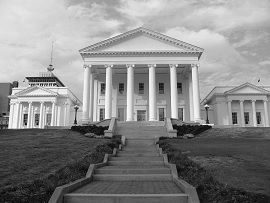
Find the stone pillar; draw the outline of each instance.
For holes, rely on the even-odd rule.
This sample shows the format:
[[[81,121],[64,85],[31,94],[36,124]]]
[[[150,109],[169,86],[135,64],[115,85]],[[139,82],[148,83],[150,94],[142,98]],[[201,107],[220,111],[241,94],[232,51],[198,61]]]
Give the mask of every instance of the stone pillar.
[[[93,114],[94,98],[94,79],[95,77],[93,73],[91,71],[90,76],[90,94],[89,109],[89,119],[92,123],[93,121]]]
[[[190,117],[190,121],[194,121],[194,116],[193,105],[194,101],[193,103],[193,97],[192,82],[192,76],[190,71],[188,78],[189,82],[189,107]]]
[[[54,126],[55,124],[55,111],[56,103],[54,102],[52,102],[52,111],[51,122],[51,126]]]
[[[200,100],[199,83],[198,69],[199,65],[197,64],[193,64],[191,65],[192,75],[192,80],[193,96],[193,101],[194,117],[194,121],[199,121],[201,120],[200,113]]]
[[[252,110],[253,124],[254,127],[257,127],[257,123],[256,112],[256,100],[252,100]]]
[[[157,119],[157,112],[156,95],[156,69],[155,71],[156,65],[154,64],[150,64],[149,66],[148,64],[149,70],[149,121],[156,121]]]
[[[170,81],[171,97],[171,118],[178,119],[178,100],[177,83],[177,71],[176,69],[178,65],[176,64],[170,64]]]
[[[67,126],[68,125],[67,122],[69,118],[68,117],[68,112],[67,114],[68,106],[68,102],[64,102],[64,126]]]
[[[22,118],[22,103],[18,102],[17,103],[17,121],[15,127],[15,128],[20,129],[21,128]]]
[[[10,107],[9,118],[8,128],[10,129],[14,128],[12,127],[13,125],[13,119],[14,115],[13,117],[14,111],[14,103],[10,103]]]
[[[264,105],[264,109],[265,121],[265,127],[269,127],[269,122],[268,113],[268,109],[267,104],[268,106],[268,100],[263,100]]]
[[[133,121],[134,119],[133,112],[134,114],[134,65],[132,64],[128,64],[126,65],[127,67],[127,116],[126,120],[129,121]]]
[[[87,122],[89,119],[89,108],[90,86],[90,79],[91,65],[84,65],[84,75],[83,92],[83,111],[82,120],[83,122]]]
[[[32,112],[31,110],[32,108],[32,102],[29,102],[28,107],[28,113],[27,124],[27,128],[30,128],[31,126],[31,120],[32,114],[31,116]]]
[[[106,82],[105,99],[105,119],[109,119],[111,118],[112,108],[112,69],[113,65],[105,65],[106,71]]]
[[[232,109],[231,105],[232,101],[230,100],[227,101],[228,111],[228,124],[231,125],[232,125]]]
[[[44,114],[44,102],[40,102],[40,111],[39,124],[39,128],[43,128],[44,126],[43,122],[44,118],[43,120]]]
[[[240,110],[241,122],[241,126],[244,127],[245,126],[244,113],[244,109],[243,102],[245,101],[241,100],[240,101]]]

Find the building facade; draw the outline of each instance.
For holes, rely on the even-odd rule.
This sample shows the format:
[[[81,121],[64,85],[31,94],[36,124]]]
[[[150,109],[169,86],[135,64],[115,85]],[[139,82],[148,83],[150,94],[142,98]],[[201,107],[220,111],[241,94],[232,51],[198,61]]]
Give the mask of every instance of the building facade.
[[[84,62],[83,112],[82,119],[84,123],[117,117],[121,121],[162,121],[166,117],[177,118],[187,121],[201,121],[200,110],[199,77],[198,73],[199,61],[203,49],[153,31],[140,27],[79,50]]]
[[[202,106],[207,103],[210,107],[209,112],[209,119],[210,123],[217,125],[226,125],[246,127],[269,127],[269,108],[270,86],[257,86],[250,83],[246,83],[239,86],[218,86],[213,89],[206,97],[202,102]],[[205,112],[202,112],[202,114],[205,119]]]
[[[9,128],[12,129],[37,128],[44,128],[47,126],[69,126],[73,123],[74,113],[74,105],[80,105],[81,102],[76,97],[50,70],[46,72],[41,72],[39,76],[29,77],[25,77],[28,81],[28,87],[21,87],[13,88],[11,96],[9,96],[10,100],[10,105]]]

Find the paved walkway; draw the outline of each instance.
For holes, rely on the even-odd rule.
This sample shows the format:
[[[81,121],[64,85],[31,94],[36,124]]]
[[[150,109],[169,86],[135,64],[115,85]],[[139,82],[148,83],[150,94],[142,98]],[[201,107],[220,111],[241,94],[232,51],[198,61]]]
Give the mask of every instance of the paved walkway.
[[[166,132],[164,131],[163,126],[149,126],[139,125],[132,123],[120,124],[119,129],[119,133],[126,136],[128,138],[125,146],[122,151],[118,152],[116,157],[111,157],[108,163],[108,166],[96,169],[93,178],[94,181],[64,196],[64,201],[67,203],[73,203],[78,202],[82,203],[86,202],[105,203],[120,203],[124,202],[133,203],[137,202],[146,203],[159,202],[184,203],[188,202],[188,196],[182,192],[178,186],[173,182],[171,172],[169,168],[165,166],[163,158],[159,153],[153,138],[156,136],[164,136]]]

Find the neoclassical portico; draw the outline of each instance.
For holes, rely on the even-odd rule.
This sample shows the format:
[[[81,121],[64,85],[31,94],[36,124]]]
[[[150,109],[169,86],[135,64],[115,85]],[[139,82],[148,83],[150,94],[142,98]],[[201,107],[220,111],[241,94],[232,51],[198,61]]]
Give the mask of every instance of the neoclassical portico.
[[[123,117],[125,121],[143,120],[156,121],[162,119],[162,116],[179,119],[179,115],[185,120],[192,120],[197,121],[201,120],[200,115],[200,107],[199,78],[198,74],[199,60],[203,50],[200,48],[169,37],[144,28],[139,28],[79,50],[85,64],[84,69],[83,104],[83,122],[96,121],[102,119],[108,119],[112,117]]]

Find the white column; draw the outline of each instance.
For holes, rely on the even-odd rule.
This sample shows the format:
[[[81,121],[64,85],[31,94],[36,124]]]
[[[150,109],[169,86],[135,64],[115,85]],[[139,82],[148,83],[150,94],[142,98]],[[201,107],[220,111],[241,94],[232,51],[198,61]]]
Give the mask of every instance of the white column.
[[[13,119],[14,115],[13,117],[14,111],[14,103],[10,103],[10,107],[9,118],[8,128],[10,129],[14,128],[12,127],[13,123]]]
[[[228,112],[228,124],[231,125],[232,125],[232,109],[231,105],[232,101],[230,99],[228,102],[227,100]]]
[[[68,102],[64,102],[64,126],[67,126],[67,119],[68,121],[67,116],[67,108]]]
[[[105,119],[109,119],[111,118],[112,108],[112,69],[113,65],[105,65],[106,71],[106,82],[105,99]]]
[[[98,107],[97,109],[98,101],[98,82],[95,78],[94,83],[94,97],[93,112],[93,121],[97,121],[98,120],[97,117],[97,111]]]
[[[52,114],[51,119],[51,126],[54,126],[55,124],[55,109],[56,103],[54,102],[52,102],[52,106],[51,110]]]
[[[241,100],[240,101],[240,112],[241,122],[241,126],[244,127],[245,126],[244,113],[244,109],[243,102],[245,101]]]
[[[156,121],[157,119],[157,112],[156,95],[156,69],[155,71],[156,65],[154,64],[150,64],[148,65],[149,69],[149,121]]]
[[[134,119],[133,112],[134,114],[134,65],[132,64],[128,64],[126,65],[127,67],[127,116],[126,120],[129,121],[133,121]]]
[[[20,129],[22,125],[22,112],[23,114],[22,110],[23,112],[22,108],[22,106],[23,108],[22,103],[18,102],[17,104],[18,110],[17,120],[16,124],[16,128]]]
[[[93,73],[91,71],[90,76],[90,94],[89,98],[90,96],[89,107],[89,118],[92,123],[93,121],[93,110],[94,106],[93,108],[94,104],[94,77],[95,77]]]
[[[268,113],[268,109],[267,104],[268,106],[268,100],[263,100],[264,105],[264,109],[265,121],[265,127],[269,127],[269,122]]]
[[[178,100],[177,83],[177,71],[176,69],[178,65],[176,64],[170,64],[170,81],[171,97],[171,118],[179,119],[178,118]]]
[[[256,100],[252,100],[252,110],[253,124],[254,127],[257,127],[257,123],[256,112]]]
[[[27,128],[30,128],[31,126],[31,120],[32,114],[31,116],[32,112],[32,102],[29,102],[28,107],[28,113],[27,124]]]
[[[43,124],[44,110],[44,102],[40,102],[40,111],[39,124],[39,128],[43,128],[44,125]]]
[[[193,104],[193,97],[192,82],[192,76],[190,71],[188,79],[189,81],[189,105],[190,117],[190,121],[194,121],[194,117]]]
[[[89,119],[89,108],[90,86],[90,73],[91,65],[84,65],[84,75],[83,92],[83,111],[82,120],[87,122]]]
[[[56,120],[56,125],[59,126],[60,126],[61,112],[61,105],[59,105],[61,104],[57,105],[56,114],[57,122]]]
[[[196,64],[191,64],[192,76],[192,81],[193,95],[193,99],[194,117],[194,121],[199,121],[201,120],[200,113],[200,99],[199,84],[198,67],[200,65]]]

